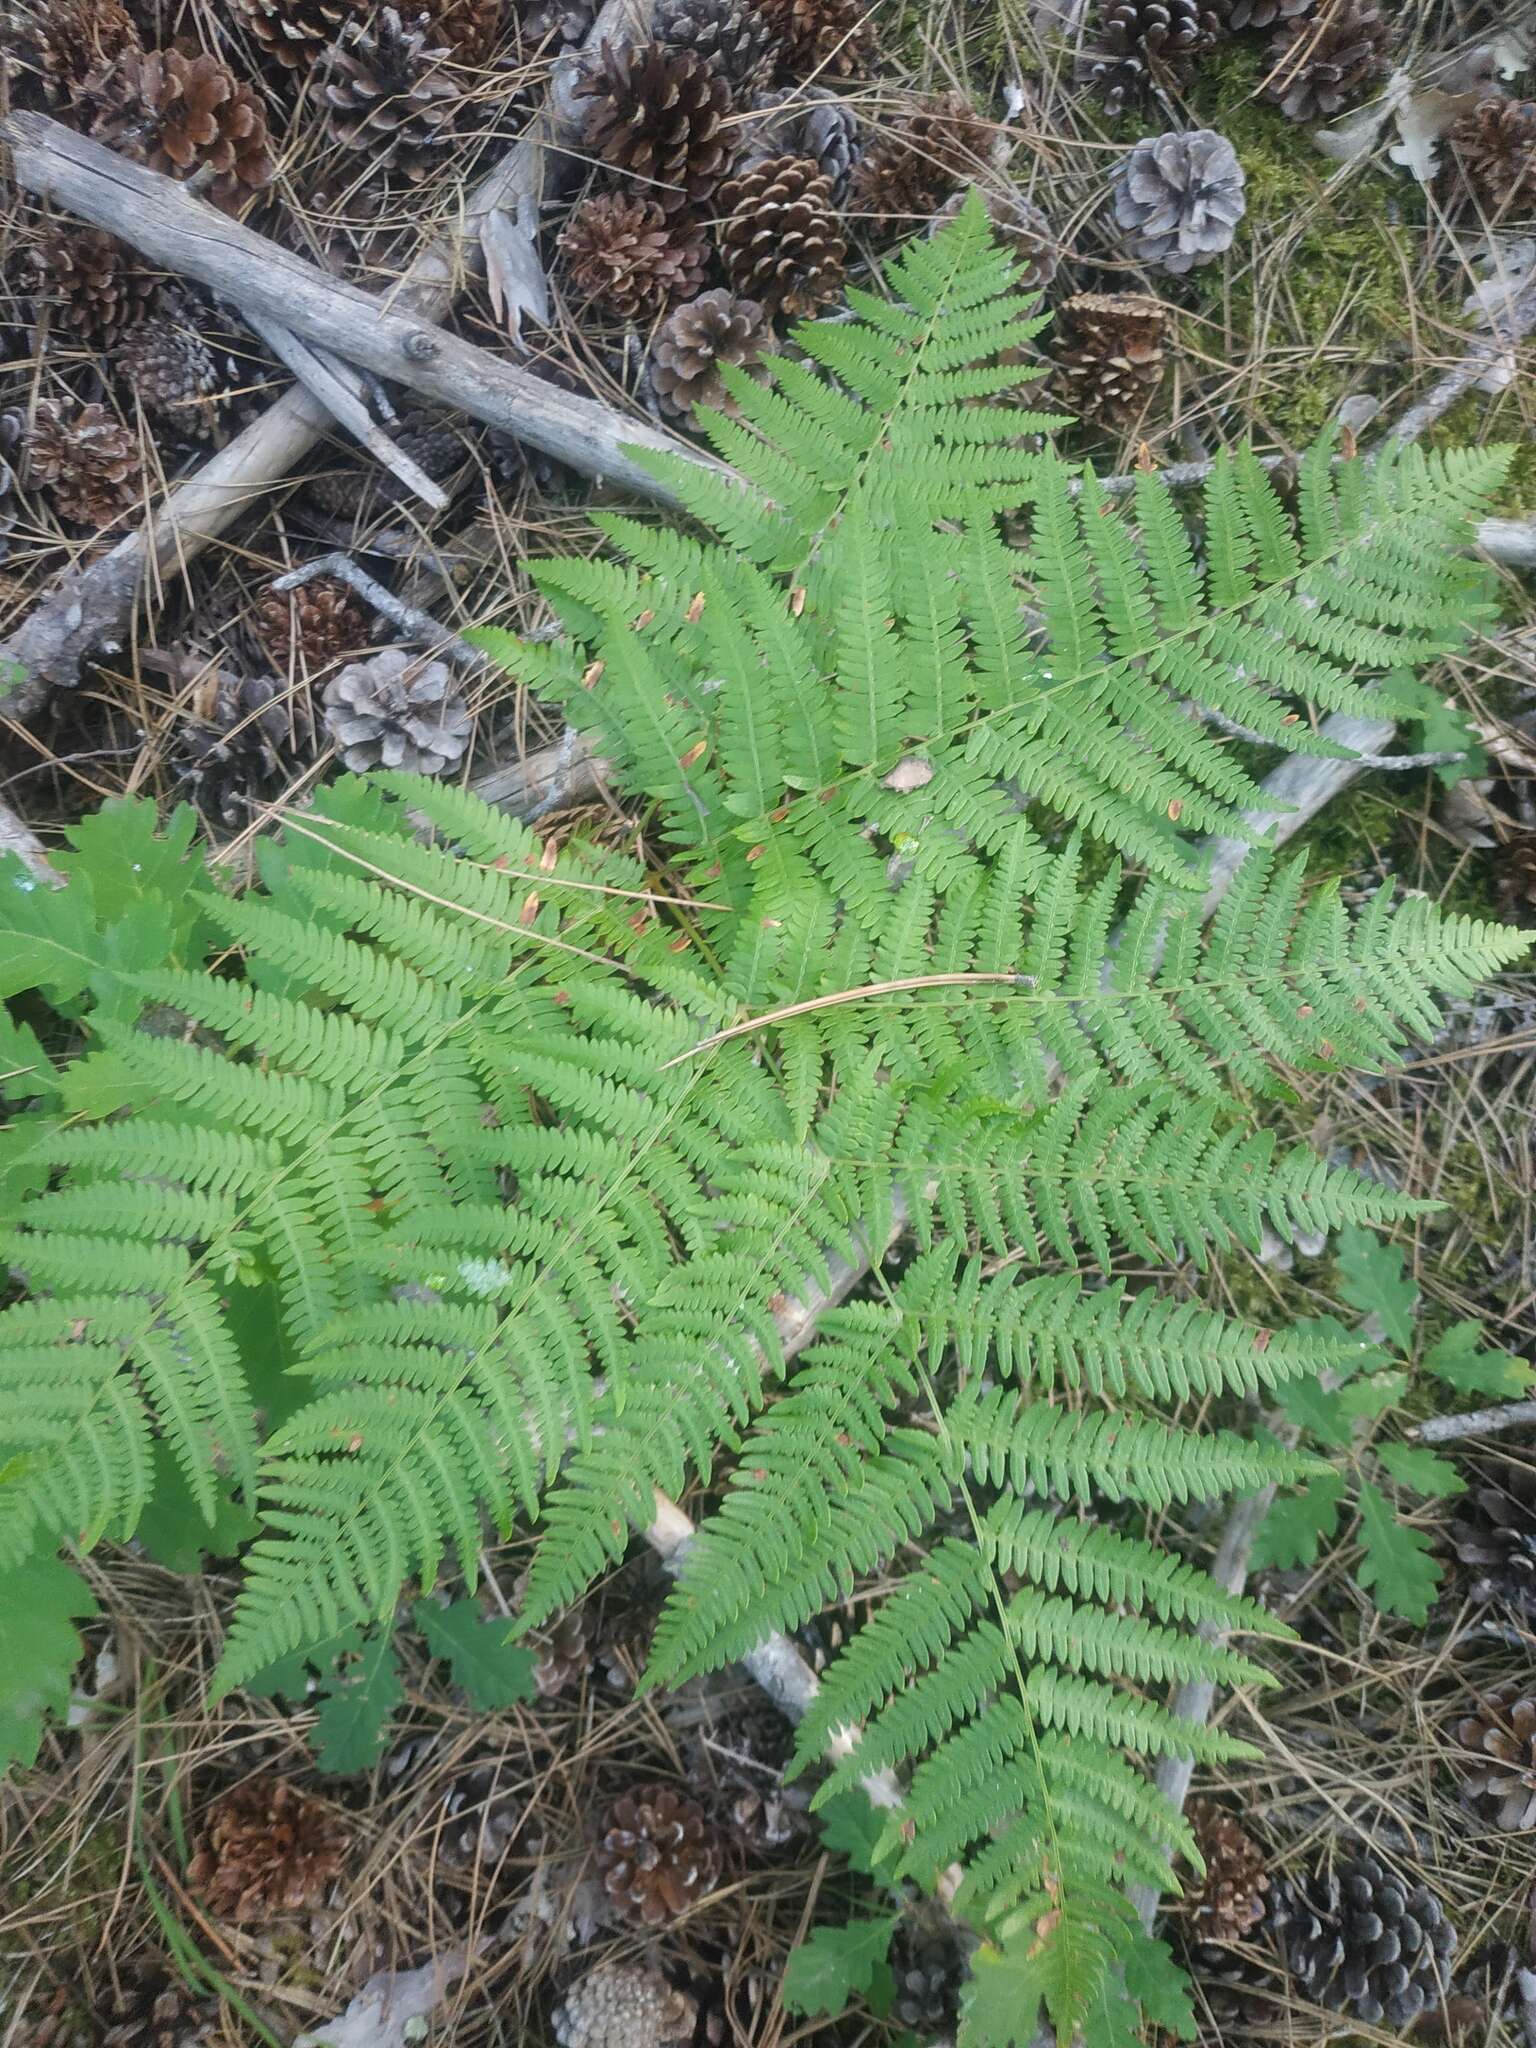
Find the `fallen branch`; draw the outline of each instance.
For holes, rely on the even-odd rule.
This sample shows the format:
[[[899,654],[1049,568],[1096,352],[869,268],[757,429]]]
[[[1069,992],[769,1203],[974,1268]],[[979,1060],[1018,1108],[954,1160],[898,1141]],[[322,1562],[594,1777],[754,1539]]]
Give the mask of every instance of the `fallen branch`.
[[[1495,1435],[1536,1422],[1536,1399],[1526,1399],[1463,1414],[1435,1416],[1405,1432],[1422,1443],[1441,1443],[1468,1438]]]
[[[127,242],[154,263],[191,276],[242,309],[384,378],[404,383],[439,405],[480,419],[574,468],[615,482],[671,505],[679,501],[627,451],[630,446],[681,454],[718,472],[723,466],[675,437],[589,398],[580,397],[443,329],[417,312],[383,302],[229,218],[169,177],[133,163],[42,114],[23,112],[0,124],[0,133],[12,146],[15,176],[21,187]]]
[[[152,519],[87,568],[66,570],[36,609],[0,647],[0,700],[12,716],[25,717],[43,702],[51,685],[72,685],[93,650],[119,651],[136,606],[157,575],[185,566],[247,509],[287,481],[325,431],[329,416],[308,392],[296,386],[167,497]],[[452,231],[420,252],[391,291],[391,302],[431,319],[446,311],[475,265],[481,228],[499,210],[520,218],[554,189],[574,159],[549,153],[575,134],[577,103],[572,92],[578,61],[574,55],[558,67],[539,120],[467,199]],[[584,47],[626,43],[642,30],[649,13],[647,0],[605,0]]]

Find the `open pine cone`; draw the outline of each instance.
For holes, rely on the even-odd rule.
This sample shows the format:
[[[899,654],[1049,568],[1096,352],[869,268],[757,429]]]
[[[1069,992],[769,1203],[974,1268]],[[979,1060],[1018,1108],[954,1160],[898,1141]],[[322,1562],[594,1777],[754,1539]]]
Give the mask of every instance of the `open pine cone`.
[[[694,2039],[697,2014],[695,2002],[687,1993],[674,1989],[656,1969],[630,1964],[599,1964],[570,1987],[552,2015],[553,2036],[561,2048],[665,2048]]]
[[[308,481],[308,494],[332,517],[358,529],[376,514],[412,500],[407,486],[391,472],[370,461],[367,465],[350,464],[329,468]],[[465,469],[468,457],[464,433],[451,417],[424,405],[402,405],[397,422],[387,429],[394,444],[434,481],[447,486]]]
[[[739,366],[761,383],[768,380],[762,357],[776,346],[761,305],[717,288],[679,307],[658,329],[653,343],[650,372],[652,389],[665,412],[691,420],[697,407],[706,406],[732,414],[737,408],[720,372],[723,364]]]
[[[1447,132],[1448,155],[1443,176],[1452,198],[1466,197],[1491,216],[1507,216],[1536,209],[1536,101],[1520,101],[1499,93],[1484,97],[1452,123]]]
[[[441,1800],[442,1826],[436,1837],[438,1853],[449,1866],[493,1871],[507,1858],[528,1817],[527,1805],[513,1788],[515,1774],[510,1766],[498,1761],[472,1764],[458,1772]]]
[[[385,6],[375,16],[353,22],[330,50],[322,93],[330,135],[344,149],[368,154],[371,172],[395,171],[409,180],[420,180],[431,171],[438,152],[453,140],[453,124],[463,98],[462,85],[446,66],[451,51],[437,39],[427,17],[404,22],[398,8]]]
[[[1450,1535],[1458,1559],[1476,1573],[1472,1597],[1497,1599],[1536,1618],[1536,1467],[1513,1460],[1501,1460],[1478,1476],[1479,1480],[1462,1500]],[[1520,878],[1530,866],[1532,884],[1536,887],[1536,848],[1522,850]],[[1517,910],[1526,890],[1513,886],[1503,892],[1509,911]]]
[[[1273,27],[1276,23],[1310,14],[1317,0],[1225,0],[1224,14],[1226,26],[1233,31],[1248,29],[1262,30]]]
[[[221,380],[215,360],[202,336],[180,319],[158,317],[142,321],[130,328],[114,351],[114,364],[120,376],[149,413],[169,418],[184,432],[203,437],[212,429],[212,397]]]
[[[753,0],[657,0],[652,30],[658,42],[675,49],[686,50],[719,69],[737,95],[747,93],[762,82],[772,65],[776,48],[773,33]]]
[[[425,11],[430,22],[432,39],[446,46],[457,64],[480,65],[494,53],[500,34],[502,23],[502,0],[430,0]]]
[[[1228,1812],[1211,1800],[1191,1800],[1186,1812],[1206,1866],[1204,1878],[1187,1890],[1186,1903],[1198,1940],[1222,1943],[1239,1942],[1264,1919],[1269,1881],[1263,1851]]]
[[[680,1916],[715,1887],[721,1867],[721,1840],[700,1806],[671,1787],[652,1783],[620,1798],[613,1806],[596,1860],[608,1897],[626,1918],[655,1927]]]
[[[1078,294],[1060,307],[1054,331],[1055,368],[1051,384],[1062,405],[1090,422],[1119,430],[1134,424],[1142,416],[1163,375],[1168,312],[1158,301],[1132,294]]]
[[[89,83],[140,42],[133,20],[121,0],[38,0],[25,27],[19,26],[10,7],[0,19],[7,38],[6,54],[25,61],[39,78],[44,98],[52,105],[72,105],[79,100]]]
[[[1411,1886],[1364,1850],[1327,1870],[1277,1886],[1269,1925],[1296,1983],[1305,1996],[1331,2010],[1350,2013],[1369,2024],[1404,2029],[1443,1998],[1457,1937],[1438,1900],[1421,1885]]]
[[[100,2048],[203,2048],[218,2038],[219,1999],[199,1995],[178,1973],[159,1963],[142,1962],[129,1965],[97,2015]]]
[[[574,90],[588,102],[583,134],[588,148],[607,165],[642,182],[643,196],[656,201],[669,215],[709,199],[729,167],[735,135],[726,124],[733,108],[730,88],[722,74],[698,54],[653,43],[619,49],[605,42],[598,57],[584,64]]]
[[[279,672],[285,674],[296,664],[301,670],[316,671],[364,645],[368,637],[368,615],[360,599],[346,584],[331,576],[318,576],[287,591],[268,589],[256,601],[251,628],[265,654]]]
[[[514,11],[521,48],[527,53],[546,48],[574,47],[585,40],[597,10],[595,0],[514,0]]]
[[[1117,114],[1128,100],[1141,97],[1155,85],[1180,89],[1187,85],[1200,58],[1213,49],[1221,33],[1221,19],[1209,0],[1101,0],[1083,61],[1083,75],[1103,98],[1108,112]]]
[[[206,168],[214,174],[201,192],[211,203],[231,211],[271,181],[273,166],[264,110],[258,97],[217,58],[202,52],[192,57],[175,50],[144,51],[134,47],[91,81],[88,97],[92,106],[91,136],[132,159],[171,176],[186,176]]]
[[[759,0],[760,10],[778,40],[786,70],[795,77],[847,77],[860,69],[873,50],[872,11],[863,0]]]
[[[541,1698],[548,1698],[579,1685],[590,1669],[592,1661],[591,1624],[584,1608],[576,1607],[557,1614],[543,1627],[530,1633],[526,1641],[536,1658],[533,1674],[536,1690]]]
[[[347,1829],[332,1809],[299,1791],[289,1780],[260,1775],[242,1783],[216,1801],[207,1815],[187,1872],[187,1884],[214,1917],[239,1921],[263,1921],[319,1901],[344,1867],[348,1845]]]
[[[810,315],[842,296],[847,249],[827,177],[807,158],[781,157],[763,160],[722,186],[719,196],[720,224],[717,231],[722,262],[734,292],[765,307],[771,314]]]
[[[357,773],[378,766],[431,776],[444,774],[466,753],[474,726],[470,711],[446,664],[415,657],[400,648],[388,648],[366,660],[343,668],[328,684],[324,694],[326,726],[341,748],[344,766]]]
[[[1056,275],[1060,259],[1060,245],[1045,213],[1012,187],[1005,193],[989,185],[983,192],[984,205],[996,236],[1005,244],[1019,266],[1019,288],[1042,292]],[[937,212],[929,232],[936,232],[959,214],[969,195],[968,190],[960,190]]]
[[[1116,221],[1127,233],[1132,252],[1140,259],[1180,276],[1231,247],[1237,225],[1246,211],[1245,174],[1233,146],[1215,130],[1175,131],[1139,142],[1120,163],[1113,178]]]
[[[1293,122],[1304,123],[1325,120],[1362,100],[1386,76],[1393,29],[1374,0],[1334,0],[1318,13],[1283,21],[1269,45],[1268,61],[1271,78],[1265,93]]]
[[[752,118],[744,125],[738,168],[744,170],[768,158],[786,156],[808,158],[830,180],[833,198],[841,205],[846,195],[850,175],[862,152],[858,122],[850,105],[820,87],[805,87],[760,94],[753,102]]]
[[[694,295],[702,282],[710,254],[703,230],[687,215],[669,216],[657,201],[620,192],[591,196],[575,208],[565,228],[560,244],[570,290],[575,300],[595,303],[620,320],[644,323],[680,299]]]
[[[234,8],[261,49],[286,69],[301,69],[311,65],[337,36],[345,22],[371,12],[371,0],[233,0]]]
[[[1454,1733],[1462,1747],[1477,1757],[1480,1767],[1465,1785],[1468,1801],[1500,1830],[1511,1832],[1536,1828],[1536,1687],[1515,1683],[1490,1693],[1480,1704],[1476,1713],[1457,1722]]]
[[[61,516],[98,530],[140,507],[144,496],[145,480],[137,436],[98,404],[66,410],[51,400],[39,401],[26,442],[26,483],[42,487]]]
[[[90,227],[54,228],[43,235],[31,252],[31,265],[36,281],[34,297],[37,310],[47,309],[51,330],[71,334],[88,347],[110,347],[133,322],[144,318],[157,290],[156,281],[143,270],[131,250],[108,234]]]
[[[911,233],[929,218],[961,184],[971,181],[987,167],[990,129],[960,94],[946,94],[909,114],[870,142],[849,181],[849,213],[888,232]]]

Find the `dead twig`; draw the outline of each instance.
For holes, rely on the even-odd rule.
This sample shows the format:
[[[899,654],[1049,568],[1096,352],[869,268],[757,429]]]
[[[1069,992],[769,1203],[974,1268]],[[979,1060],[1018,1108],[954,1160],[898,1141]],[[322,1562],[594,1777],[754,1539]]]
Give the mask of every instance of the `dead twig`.
[[[1457,1415],[1434,1416],[1408,1430],[1408,1435],[1424,1443],[1442,1443],[1468,1438],[1500,1434],[1536,1421],[1536,1399],[1527,1399]]]

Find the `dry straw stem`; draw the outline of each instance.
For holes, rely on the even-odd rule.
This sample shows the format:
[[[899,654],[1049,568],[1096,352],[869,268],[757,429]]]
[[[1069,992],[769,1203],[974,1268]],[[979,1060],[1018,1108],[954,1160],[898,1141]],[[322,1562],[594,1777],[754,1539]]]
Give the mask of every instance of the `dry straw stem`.
[[[0,679],[19,668],[19,682],[0,697],[12,717],[25,717],[42,704],[52,683],[72,684],[85,657],[98,646],[119,644],[141,597],[161,575],[184,567],[243,513],[288,478],[326,430],[329,415],[307,391],[295,386],[167,498],[157,515],[88,568],[67,570],[39,606],[0,647]],[[571,91],[576,69],[573,58],[556,73],[541,118],[467,199],[452,233],[426,247],[412,262],[391,294],[391,301],[430,321],[447,311],[477,260],[477,237],[499,215],[517,215],[552,192],[573,161],[555,148],[575,136],[579,109]],[[648,0],[607,0],[590,30],[588,48],[643,34],[649,18]]]

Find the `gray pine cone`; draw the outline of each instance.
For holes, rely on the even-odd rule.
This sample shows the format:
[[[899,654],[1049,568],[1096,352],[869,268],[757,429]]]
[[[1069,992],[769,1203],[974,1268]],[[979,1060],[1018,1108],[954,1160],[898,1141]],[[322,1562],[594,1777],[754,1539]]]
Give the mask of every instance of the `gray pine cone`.
[[[687,49],[718,69],[735,90],[749,89],[771,71],[775,44],[774,34],[752,0],[657,0],[653,21],[653,35],[657,41],[679,49]]]
[[[1127,231],[1135,255],[1179,276],[1228,250],[1246,207],[1244,170],[1231,144],[1216,131],[1204,129],[1186,132],[1177,131],[1140,141],[1120,164],[1113,180],[1117,224]]]
[[[636,1965],[605,1964],[595,1967],[573,1985],[553,2014],[553,2033],[561,2048],[660,2048],[692,2039],[697,2013],[695,2001],[685,1992],[674,1990],[657,1971]]]
[[[1442,2002],[1457,1937],[1439,1902],[1423,1885],[1411,1886],[1363,1850],[1332,1868],[1279,1886],[1269,1923],[1290,1971],[1304,1994],[1333,2011],[1347,2011],[1369,2024],[1405,2029],[1425,2010]]]
[[[852,105],[822,88],[811,86],[784,89],[760,95],[753,103],[752,117],[744,127],[742,152],[736,168],[744,169],[767,158],[785,155],[809,158],[831,182],[833,200],[841,206],[846,197],[849,176],[863,153],[858,124]]]
[[[435,776],[443,774],[464,755],[469,743],[473,719],[448,667],[394,647],[341,670],[325,688],[325,725],[340,747],[346,768],[359,772],[379,766]]]

